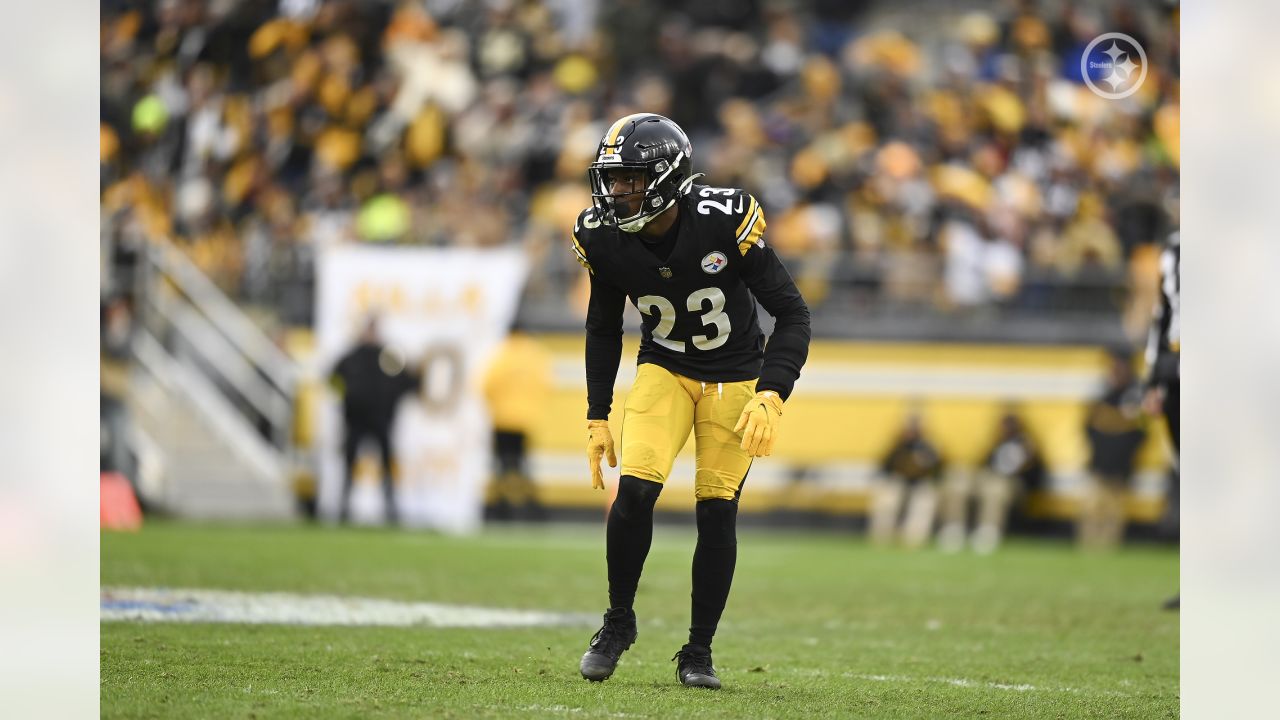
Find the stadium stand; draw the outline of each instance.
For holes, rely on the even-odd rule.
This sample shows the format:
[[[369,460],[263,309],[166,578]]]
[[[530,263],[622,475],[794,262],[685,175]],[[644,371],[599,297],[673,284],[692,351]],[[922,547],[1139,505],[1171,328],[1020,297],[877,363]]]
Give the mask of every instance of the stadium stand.
[[[536,261],[527,297],[527,316],[539,327],[566,329],[579,326],[580,276],[562,241],[587,199],[583,170],[607,119],[638,109],[670,114],[689,130],[710,183],[754,188],[771,214],[770,240],[787,259],[815,310],[815,329],[825,336],[913,339],[1114,342],[1139,338],[1155,293],[1157,246],[1177,219],[1178,176],[1178,10],[1126,3],[746,2],[701,7],[677,2],[518,1],[429,2],[119,0],[102,4],[101,170],[104,219],[117,260],[148,234],[172,238],[226,291],[272,327],[307,327],[313,315],[314,254],[327,244],[352,242],[463,246],[522,245]],[[1126,31],[1146,46],[1149,77],[1139,92],[1122,102],[1103,101],[1082,84],[1078,56],[1102,29]]]
[[[132,405],[140,446],[204,442],[203,457],[237,457],[244,488],[211,491],[201,463],[171,464],[168,504],[192,515],[288,515],[280,475],[315,512],[315,409],[325,400],[313,381],[317,257],[327,248],[346,245],[522,249],[532,262],[519,317],[552,346],[556,375],[548,422],[531,436],[532,465],[549,505],[596,512],[596,499],[580,484],[579,436],[564,429],[581,417],[581,332],[586,280],[566,244],[575,216],[589,201],[585,169],[609,120],[640,109],[667,114],[688,130],[707,183],[751,188],[770,213],[768,242],[782,255],[813,310],[816,361],[796,404],[797,429],[838,408],[864,430],[854,440],[797,430],[773,469],[761,469],[749,511],[863,513],[867,463],[883,452],[910,396],[931,388],[927,418],[946,456],[971,465],[1005,401],[1026,399],[1052,474],[1069,491],[1032,499],[1037,517],[1072,518],[1083,455],[1080,415],[1109,347],[1134,347],[1146,330],[1157,292],[1160,244],[1179,221],[1179,15],[1175,6],[1091,1],[858,2],[759,0],[731,3],[545,1],[107,0],[101,10],[101,189],[104,304],[126,299],[148,328],[135,348],[157,395],[183,378],[208,375],[201,397]],[[1106,101],[1085,87],[1079,61],[1089,40],[1110,29],[1126,32],[1145,47],[1147,80],[1130,98]],[[1148,443],[1130,516],[1147,521],[1159,514],[1163,449]],[[216,414],[188,427],[174,421],[219,398]],[[224,293],[252,322],[227,311]]]

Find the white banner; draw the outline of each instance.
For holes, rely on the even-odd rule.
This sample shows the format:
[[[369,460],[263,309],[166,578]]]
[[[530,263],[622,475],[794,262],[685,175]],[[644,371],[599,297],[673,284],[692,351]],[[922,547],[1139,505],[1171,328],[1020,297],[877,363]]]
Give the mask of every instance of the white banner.
[[[382,342],[402,352],[409,367],[423,374],[423,392],[400,401],[392,436],[398,470],[396,494],[402,524],[458,532],[472,531],[480,525],[484,488],[490,468],[491,425],[477,382],[484,365],[512,322],[528,269],[526,255],[519,249],[478,250],[356,246],[336,246],[321,252],[317,269],[316,338],[320,372],[327,373],[352,346],[370,314],[377,314]],[[329,391],[318,407],[319,499],[322,516],[337,516],[342,480],[342,426],[340,400]],[[359,461],[349,511],[356,522],[376,521],[384,517],[379,462]],[[376,448],[370,443],[361,456],[377,460]]]

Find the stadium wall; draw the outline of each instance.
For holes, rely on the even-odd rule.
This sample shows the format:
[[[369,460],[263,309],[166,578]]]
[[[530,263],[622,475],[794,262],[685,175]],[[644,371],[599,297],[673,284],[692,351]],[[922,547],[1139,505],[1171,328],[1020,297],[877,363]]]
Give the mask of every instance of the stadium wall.
[[[1104,347],[975,345],[817,341],[788,405],[782,436],[773,456],[753,465],[742,500],[742,512],[802,511],[838,514],[863,514],[870,482],[911,410],[920,412],[927,435],[935,442],[952,471],[972,470],[989,450],[1000,415],[1011,405],[1020,413],[1041,449],[1050,472],[1049,492],[1032,499],[1031,514],[1054,519],[1073,518],[1089,452],[1083,431],[1087,403],[1101,390],[1108,357]],[[606,505],[609,497],[590,489],[582,452],[585,403],[582,335],[558,334],[539,337],[553,355],[554,384],[545,419],[530,436],[532,470],[545,503],[551,506],[586,508]],[[1153,420],[1138,461],[1139,469],[1128,508],[1133,520],[1151,522],[1162,514],[1169,452],[1161,420]],[[692,505],[693,451],[691,442],[681,451],[658,510],[685,511]],[[617,440],[626,393],[634,376],[634,363],[625,359],[617,380],[611,423]],[[623,358],[635,358],[639,337],[628,338]]]

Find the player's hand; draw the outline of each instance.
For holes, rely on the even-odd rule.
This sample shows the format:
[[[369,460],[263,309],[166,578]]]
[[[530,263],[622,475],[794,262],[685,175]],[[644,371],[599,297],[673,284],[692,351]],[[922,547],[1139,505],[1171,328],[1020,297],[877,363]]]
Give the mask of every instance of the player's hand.
[[[606,420],[590,420],[587,425],[588,433],[587,453],[591,472],[592,484],[593,489],[605,489],[604,481],[600,463],[602,456],[606,456],[610,467],[618,467],[612,435]]]
[[[755,394],[745,407],[734,429],[734,433],[743,432],[740,447],[753,457],[770,455],[779,431],[781,419],[783,402],[776,391],[763,391]]]

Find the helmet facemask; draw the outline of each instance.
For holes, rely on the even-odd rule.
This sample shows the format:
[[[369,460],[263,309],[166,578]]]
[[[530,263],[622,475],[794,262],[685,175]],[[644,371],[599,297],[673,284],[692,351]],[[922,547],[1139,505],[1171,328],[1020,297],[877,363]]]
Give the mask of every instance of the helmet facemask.
[[[605,160],[591,164],[589,171],[593,203],[603,224],[616,226],[624,232],[638,232],[656,217],[667,210],[692,182],[692,177],[681,177],[678,170],[687,164],[684,154],[680,152],[673,162],[662,157],[648,162],[626,162]],[[640,181],[634,184],[628,183],[611,192],[610,175],[620,171],[629,171],[640,175]],[[619,216],[628,209],[622,207],[619,201],[634,195],[641,195],[638,211],[626,216]]]

